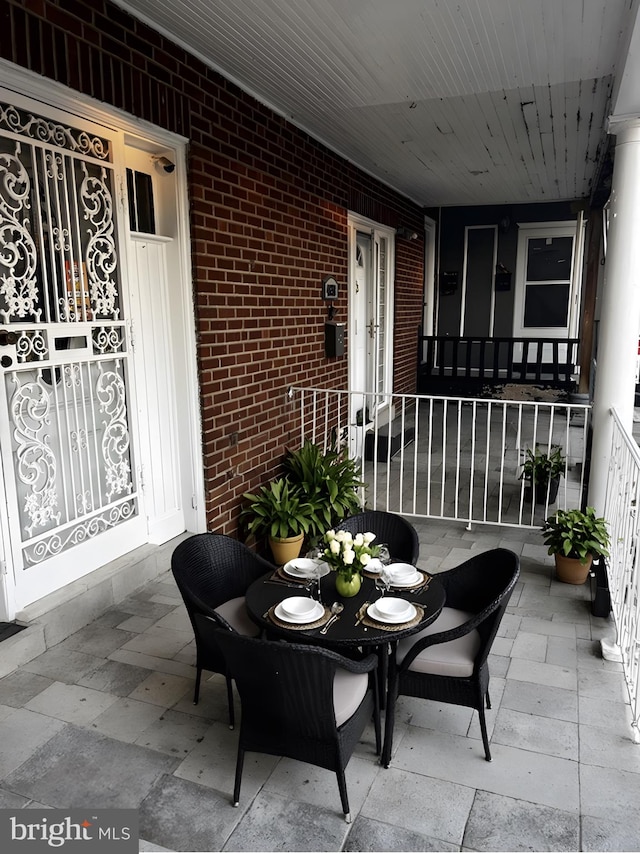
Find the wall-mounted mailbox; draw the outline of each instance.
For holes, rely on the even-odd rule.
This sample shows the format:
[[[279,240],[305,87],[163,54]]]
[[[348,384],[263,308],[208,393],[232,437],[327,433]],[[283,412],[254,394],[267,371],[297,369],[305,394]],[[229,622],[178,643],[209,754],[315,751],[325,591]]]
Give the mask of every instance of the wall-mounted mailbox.
[[[344,345],[345,323],[340,323],[328,320],[325,324],[325,353],[327,357],[336,357],[344,355]]]

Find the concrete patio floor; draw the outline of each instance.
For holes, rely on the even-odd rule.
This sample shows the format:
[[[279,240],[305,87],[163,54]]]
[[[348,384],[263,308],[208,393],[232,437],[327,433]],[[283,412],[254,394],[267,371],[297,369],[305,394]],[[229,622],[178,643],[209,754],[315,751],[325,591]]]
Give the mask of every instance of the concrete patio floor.
[[[405,698],[399,700],[394,755],[389,769],[383,769],[375,758],[370,727],[346,770],[353,824],[343,821],[335,775],[295,761],[248,754],[239,809],[231,806],[237,734],[228,730],[224,680],[214,675],[203,683],[199,705],[193,706],[194,638],[180,597],[169,571],[74,634],[0,679],[0,808],[138,807],[142,851],[638,851],[640,847],[640,747],[632,742],[629,709],[621,665],[602,660],[598,640],[613,633],[611,621],[591,616],[589,584],[577,587],[557,583],[539,532],[487,527],[467,531],[462,524],[418,520],[422,568],[435,572],[455,566],[475,552],[501,545],[520,552],[522,574],[491,655],[491,709],[488,716],[494,762],[484,761],[477,715],[466,709]]]

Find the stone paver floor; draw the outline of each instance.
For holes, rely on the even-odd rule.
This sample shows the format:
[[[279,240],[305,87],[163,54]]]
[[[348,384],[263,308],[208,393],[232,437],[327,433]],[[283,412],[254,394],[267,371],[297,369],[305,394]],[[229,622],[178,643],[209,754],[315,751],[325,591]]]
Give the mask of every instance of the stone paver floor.
[[[0,681],[0,807],[137,807],[142,851],[640,851],[640,746],[633,744],[622,666],[601,659],[599,639],[614,634],[611,621],[591,616],[589,586],[575,587],[557,583],[539,532],[489,527],[467,531],[463,525],[416,520],[421,542],[421,567],[433,572],[456,566],[474,552],[502,545],[521,554],[521,574],[490,659],[492,710],[487,712],[494,762],[484,761],[477,715],[467,709],[405,698],[399,699],[394,754],[389,769],[382,769],[374,756],[372,728],[368,729],[346,771],[354,823],[343,820],[334,774],[287,759],[248,754],[239,809],[231,807],[237,734],[228,729],[224,681],[215,675],[203,682],[199,705],[192,705],[195,654],[192,631],[170,572]]]

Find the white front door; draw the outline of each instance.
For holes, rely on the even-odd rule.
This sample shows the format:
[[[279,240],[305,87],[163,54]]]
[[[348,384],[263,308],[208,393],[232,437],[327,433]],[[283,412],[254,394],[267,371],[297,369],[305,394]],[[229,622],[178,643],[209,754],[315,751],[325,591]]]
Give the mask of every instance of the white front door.
[[[147,529],[142,494],[139,487],[135,392],[130,365],[129,309],[126,286],[124,193],[118,184],[122,169],[123,141],[118,133],[5,91],[0,102],[0,453],[3,475],[2,529],[4,558],[12,575],[4,583],[3,618],[10,618],[17,610],[146,541]]]
[[[350,424],[357,429],[351,431],[351,456],[360,457],[362,450],[360,446],[362,433],[357,427],[388,418],[388,399],[384,396],[392,392],[393,362],[393,308],[394,232],[358,217],[350,217],[350,255],[349,324],[349,391],[358,393],[351,396]]]

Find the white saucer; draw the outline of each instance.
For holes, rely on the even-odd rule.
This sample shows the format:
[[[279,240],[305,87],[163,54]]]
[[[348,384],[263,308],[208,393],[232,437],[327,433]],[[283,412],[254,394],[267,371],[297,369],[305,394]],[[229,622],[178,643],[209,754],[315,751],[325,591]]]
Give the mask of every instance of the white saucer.
[[[300,625],[315,622],[324,614],[324,606],[320,603],[316,603],[316,607],[312,613],[303,619],[299,617],[291,617],[284,612],[282,608],[282,603],[278,603],[274,610],[274,615],[281,621],[293,624],[298,624]]]
[[[367,607],[367,614],[374,620],[381,623],[392,624],[398,624],[408,622],[416,616],[417,612],[415,607],[412,603],[407,603],[407,611],[398,616],[392,618],[388,616],[379,614],[376,607],[376,603],[373,603]]]
[[[377,558],[372,558],[368,564],[364,567],[364,571],[373,574],[378,574],[383,570],[383,565],[381,561]]]
[[[330,571],[329,565],[325,562],[321,560],[302,558],[297,558],[284,565],[283,569],[286,574],[294,578],[310,580],[316,577],[313,571],[314,565],[320,564],[320,577],[327,575]]]

